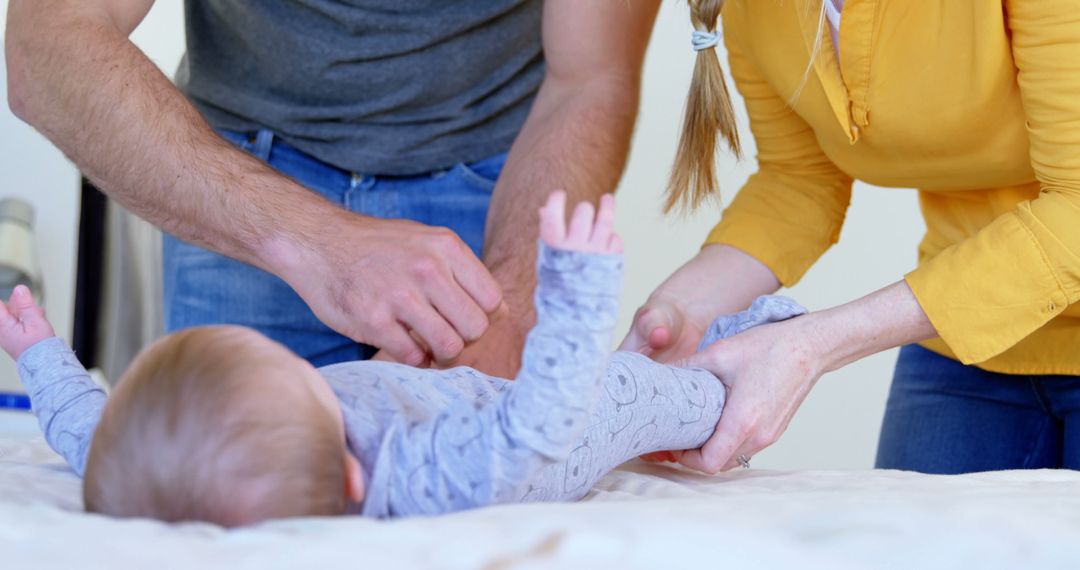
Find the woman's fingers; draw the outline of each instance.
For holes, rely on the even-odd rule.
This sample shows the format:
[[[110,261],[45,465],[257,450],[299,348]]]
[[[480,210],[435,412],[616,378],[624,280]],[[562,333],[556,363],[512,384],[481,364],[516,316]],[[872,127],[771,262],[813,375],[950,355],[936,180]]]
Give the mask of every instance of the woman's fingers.
[[[713,436],[699,449],[684,452],[679,462],[687,467],[707,473],[714,474],[732,467],[736,464],[737,452],[743,447],[750,435],[752,428],[752,423],[745,420],[745,414],[739,407],[737,399],[729,399],[725,407]]]
[[[822,372],[821,360],[806,336],[814,330],[805,328],[806,320],[793,319],[782,322],[760,326],[713,344],[700,354],[682,360],[683,366],[704,368],[718,378],[728,387],[728,397],[715,432],[700,450],[684,455],[682,463],[689,467],[712,473],[738,466],[740,455],[747,460],[776,441],[786,429],[795,413]]]
[[[752,415],[747,408],[748,402],[744,400],[743,393],[731,384],[730,380],[724,383],[727,387],[727,399],[718,424],[713,434],[700,449],[685,451],[679,461],[684,466],[710,474],[714,474],[731,468],[737,451],[743,448],[749,438],[754,423],[751,419]],[[677,362],[675,366],[685,368],[702,368],[708,370],[723,381],[730,363],[724,362],[723,341],[713,345],[709,350],[691,355]]]
[[[648,355],[654,352],[667,349],[676,337],[681,326],[678,313],[665,304],[661,303],[656,305],[646,305],[640,309],[635,317],[633,326],[634,340],[638,346],[621,346],[620,350],[632,350]]]

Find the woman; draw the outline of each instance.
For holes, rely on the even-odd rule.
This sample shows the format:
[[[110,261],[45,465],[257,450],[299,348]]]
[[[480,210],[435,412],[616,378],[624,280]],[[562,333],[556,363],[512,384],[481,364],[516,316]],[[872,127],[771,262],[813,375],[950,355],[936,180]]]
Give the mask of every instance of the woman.
[[[877,351],[902,346],[885,414],[876,466],[942,473],[1019,468],[1080,468],[1080,170],[1080,0],[935,1],[839,0],[735,0],[723,8],[723,28],[732,74],[748,108],[760,166],[728,207],[700,253],[664,282],[637,313],[634,328],[623,344],[666,361],[689,356],[711,317],[745,307],[754,297],[793,284],[838,237],[855,178],[881,186],[917,188],[927,227],[916,269],[898,281],[851,303],[742,334],[685,361],[711,370],[730,386],[729,402],[715,436],[699,450],[674,455],[684,464],[710,473],[742,464],[781,435],[798,406],[821,375]],[[714,46],[722,0],[690,0],[698,59],[668,203],[695,205],[715,189],[712,160],[719,131],[737,152],[738,142]]]

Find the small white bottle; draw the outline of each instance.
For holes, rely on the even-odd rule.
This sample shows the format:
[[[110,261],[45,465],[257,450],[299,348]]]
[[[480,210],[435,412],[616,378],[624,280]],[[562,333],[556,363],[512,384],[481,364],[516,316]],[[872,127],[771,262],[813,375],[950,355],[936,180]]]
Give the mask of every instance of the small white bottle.
[[[0,201],[0,298],[6,301],[10,296],[15,286],[20,284],[28,286],[38,304],[43,303],[43,290],[40,267],[34,237],[34,209],[28,202],[17,198],[5,198]]]

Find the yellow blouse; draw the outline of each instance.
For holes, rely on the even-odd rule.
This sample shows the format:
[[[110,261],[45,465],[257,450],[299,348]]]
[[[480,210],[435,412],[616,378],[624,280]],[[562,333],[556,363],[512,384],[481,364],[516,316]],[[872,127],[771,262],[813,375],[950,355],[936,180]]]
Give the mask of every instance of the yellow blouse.
[[[847,0],[843,8],[838,62],[828,31],[817,28],[821,0],[728,0],[722,16],[732,75],[746,103],[757,145],[759,168],[730,204],[706,242],[731,244],[770,266],[783,284],[791,286],[838,238],[855,178],[879,186],[917,188],[928,231],[919,246],[919,265],[905,278],[941,338],[923,343],[929,349],[988,370],[1009,373],[1080,375],[1080,138],[1080,0]],[[791,107],[788,103],[801,83],[817,33],[824,35],[811,75]]]

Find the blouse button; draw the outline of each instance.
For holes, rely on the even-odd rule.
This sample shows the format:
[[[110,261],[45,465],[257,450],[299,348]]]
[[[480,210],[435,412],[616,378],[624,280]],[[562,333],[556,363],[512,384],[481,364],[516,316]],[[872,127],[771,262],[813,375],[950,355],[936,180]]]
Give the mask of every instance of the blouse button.
[[[1052,312],[1056,310],[1056,305],[1052,299],[1048,304],[1047,307],[1048,312]]]

